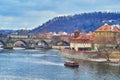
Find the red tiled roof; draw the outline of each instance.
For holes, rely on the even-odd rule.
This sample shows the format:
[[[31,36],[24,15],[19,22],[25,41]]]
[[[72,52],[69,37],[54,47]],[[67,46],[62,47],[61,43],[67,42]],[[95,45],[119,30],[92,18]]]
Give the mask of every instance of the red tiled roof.
[[[91,43],[94,39],[94,33],[88,33],[86,34],[81,34],[76,38],[73,39],[69,42],[78,43]]]
[[[116,26],[115,25],[113,29],[115,32],[119,32],[119,28]]]
[[[119,31],[118,27],[107,25],[109,24],[106,24],[102,26],[95,31],[95,32],[100,31],[107,31],[107,32],[109,31],[112,32],[110,31],[114,32],[118,32]]]

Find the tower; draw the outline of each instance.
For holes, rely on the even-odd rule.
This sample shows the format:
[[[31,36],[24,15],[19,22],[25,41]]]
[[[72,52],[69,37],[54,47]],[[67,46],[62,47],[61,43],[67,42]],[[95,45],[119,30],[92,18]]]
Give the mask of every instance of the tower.
[[[74,33],[74,38],[77,38],[79,36],[80,32],[79,30],[75,30]]]

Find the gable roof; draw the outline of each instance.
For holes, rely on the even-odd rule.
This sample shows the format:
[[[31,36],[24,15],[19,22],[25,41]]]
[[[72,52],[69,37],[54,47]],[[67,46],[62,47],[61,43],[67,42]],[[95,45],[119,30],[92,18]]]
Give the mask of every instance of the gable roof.
[[[119,30],[120,29],[116,26],[111,26],[107,24],[104,25],[98,28],[95,32],[118,32]]]
[[[69,42],[76,43],[89,43],[93,42],[94,38],[94,33],[90,32],[92,33],[82,34],[81,34],[76,38],[73,39]]]

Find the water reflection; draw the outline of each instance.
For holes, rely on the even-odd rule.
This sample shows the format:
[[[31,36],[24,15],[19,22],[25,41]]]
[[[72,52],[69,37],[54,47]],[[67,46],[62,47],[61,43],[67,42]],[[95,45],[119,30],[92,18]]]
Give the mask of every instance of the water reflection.
[[[64,61],[65,63],[66,59],[58,56],[59,52],[58,50],[29,50],[21,49],[23,50],[17,49],[13,49],[15,50],[0,50],[0,79],[5,80],[119,80],[120,78],[120,66],[114,65],[112,64],[96,63],[84,61],[79,60],[80,64],[79,62],[80,65],[79,68],[73,68],[65,67],[64,65]]]

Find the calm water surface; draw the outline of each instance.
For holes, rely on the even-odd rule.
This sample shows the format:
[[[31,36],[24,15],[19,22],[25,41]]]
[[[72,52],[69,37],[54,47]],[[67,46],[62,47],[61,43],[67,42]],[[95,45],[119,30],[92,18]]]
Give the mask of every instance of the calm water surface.
[[[58,50],[26,50],[22,49],[6,50],[0,49],[0,80],[120,80],[120,66],[112,64],[108,64],[98,63],[89,62],[81,61],[80,64],[79,68],[69,68],[64,66],[64,62],[67,60],[63,58],[58,56],[59,52]]]

